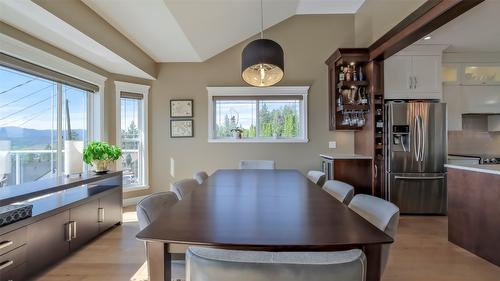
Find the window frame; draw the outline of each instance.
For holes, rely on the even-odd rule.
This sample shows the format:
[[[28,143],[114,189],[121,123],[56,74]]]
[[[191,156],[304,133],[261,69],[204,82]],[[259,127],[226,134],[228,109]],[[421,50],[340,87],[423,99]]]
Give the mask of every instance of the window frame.
[[[137,124],[142,126],[143,132],[141,139],[142,146],[141,146],[143,157],[142,173],[143,183],[139,185],[131,185],[129,186],[123,185],[123,193],[140,190],[145,190],[149,189],[149,169],[148,128],[148,97],[150,86],[119,81],[115,81],[115,104],[116,118],[115,122],[116,126],[116,145],[121,147],[121,92],[127,92],[141,94],[143,95],[142,104],[142,124]],[[121,171],[121,161],[116,161],[116,169]]]
[[[251,87],[206,87],[208,94],[208,142],[211,143],[308,143],[308,98],[309,86],[277,86],[275,87],[267,87],[263,88]],[[300,105],[301,126],[303,133],[302,137],[298,138],[265,138],[261,137],[237,139],[233,138],[217,138],[215,132],[215,110],[214,97],[227,97],[250,96],[254,97],[271,96],[301,96],[302,100],[301,107]]]

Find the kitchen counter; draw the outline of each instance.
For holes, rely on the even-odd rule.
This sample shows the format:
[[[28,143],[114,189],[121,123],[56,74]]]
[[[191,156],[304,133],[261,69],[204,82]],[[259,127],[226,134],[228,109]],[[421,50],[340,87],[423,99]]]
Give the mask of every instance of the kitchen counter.
[[[497,202],[500,197],[500,165],[473,165],[463,164],[449,165],[445,165],[448,169],[447,185],[448,201],[448,240],[453,243],[489,261],[500,267],[500,243],[498,243],[498,237],[500,237],[500,204]]]
[[[373,157],[364,155],[356,154],[331,154],[333,155],[320,154],[320,157],[333,160],[340,159],[373,159],[371,158]]]
[[[484,165],[478,165],[480,164],[475,165],[471,165],[463,164],[459,165],[451,164],[446,164],[445,167],[448,168],[463,170],[474,172],[484,173],[498,175],[500,176],[500,164]]]

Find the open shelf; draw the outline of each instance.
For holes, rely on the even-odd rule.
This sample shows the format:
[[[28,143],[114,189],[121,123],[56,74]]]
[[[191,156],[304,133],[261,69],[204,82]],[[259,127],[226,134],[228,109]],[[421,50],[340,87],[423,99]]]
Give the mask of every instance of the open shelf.
[[[349,88],[353,87],[368,86],[368,81],[364,80],[365,81],[339,81],[337,84],[337,88]]]

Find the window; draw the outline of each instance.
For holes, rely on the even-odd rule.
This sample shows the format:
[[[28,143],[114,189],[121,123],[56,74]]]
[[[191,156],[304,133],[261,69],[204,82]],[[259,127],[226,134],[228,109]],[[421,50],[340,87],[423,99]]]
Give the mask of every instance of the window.
[[[123,151],[123,156],[118,168],[123,171],[123,182],[125,190],[134,190],[148,188],[148,174],[147,125],[147,95],[149,90],[149,86],[140,85],[122,82],[115,82],[116,86],[117,96],[117,124],[121,124],[117,129],[117,139]]]
[[[64,145],[66,141],[81,141],[85,144],[92,135],[89,129],[89,123],[92,119],[89,104],[94,88],[90,88],[82,81],[82,87],[78,87],[79,81],[73,78],[66,80],[62,79],[64,75],[57,73],[52,74],[50,70],[42,69],[37,76],[37,66],[15,59],[2,57],[0,69],[0,187],[25,183],[64,174]],[[4,65],[15,65],[13,68]]]
[[[275,87],[265,88],[243,87],[207,87],[209,98],[209,142],[307,142],[307,95],[309,87]]]

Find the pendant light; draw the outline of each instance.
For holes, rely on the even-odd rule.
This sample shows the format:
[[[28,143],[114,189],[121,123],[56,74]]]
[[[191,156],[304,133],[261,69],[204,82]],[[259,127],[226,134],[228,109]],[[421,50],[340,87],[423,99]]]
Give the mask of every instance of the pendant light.
[[[243,49],[242,56],[242,77],[245,82],[253,86],[260,87],[264,87],[271,86],[279,82],[284,77],[284,55],[283,50],[279,44],[272,40],[263,38],[263,0],[261,0],[261,27],[260,38],[251,42]]]

